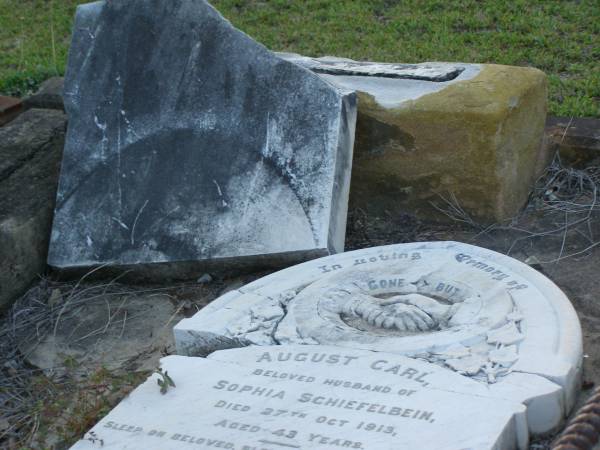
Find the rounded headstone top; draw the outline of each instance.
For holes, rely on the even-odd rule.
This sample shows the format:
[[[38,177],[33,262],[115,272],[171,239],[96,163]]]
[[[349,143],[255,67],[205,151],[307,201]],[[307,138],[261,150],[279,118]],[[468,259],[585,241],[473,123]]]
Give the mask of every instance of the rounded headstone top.
[[[181,354],[207,354],[223,348],[256,345],[318,344],[396,353],[431,362],[488,385],[500,383],[513,373],[524,373],[543,377],[564,388],[566,405],[572,405],[580,372],[582,353],[581,328],[576,314],[569,300],[553,282],[529,266],[505,255],[470,245],[454,242],[426,242],[377,247],[325,257],[282,270],[221,297],[193,317],[182,321],[174,328],[178,350]]]

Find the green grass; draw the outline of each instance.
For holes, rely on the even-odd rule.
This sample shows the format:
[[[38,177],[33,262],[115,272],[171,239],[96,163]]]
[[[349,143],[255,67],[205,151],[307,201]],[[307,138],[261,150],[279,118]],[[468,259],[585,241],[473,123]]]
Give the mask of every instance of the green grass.
[[[359,59],[396,62],[455,61],[504,64],[537,67],[548,73],[550,84],[550,112],[555,115],[600,117],[600,5],[597,0],[337,0],[214,0],[213,4],[238,27],[274,50],[291,51],[316,56],[328,54]],[[64,71],[74,6],[81,0],[0,0],[0,93],[22,95],[30,91],[43,79]]]

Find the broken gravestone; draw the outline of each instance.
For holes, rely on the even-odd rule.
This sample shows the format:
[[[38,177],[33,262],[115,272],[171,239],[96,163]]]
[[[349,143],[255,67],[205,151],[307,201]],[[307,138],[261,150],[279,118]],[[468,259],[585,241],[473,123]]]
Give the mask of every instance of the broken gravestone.
[[[474,246],[452,242],[434,242],[393,245],[350,252],[323,258],[286,269],[263,278],[219,298],[191,318],[182,320],[174,329],[178,354],[193,356],[210,354],[216,350],[253,345],[281,345],[282,351],[289,345],[334,345],[339,347],[400,354],[442,367],[450,374],[456,373],[483,386],[488,395],[497,398],[509,398],[526,406],[527,426],[532,434],[541,434],[555,430],[562,422],[574,404],[580,380],[582,353],[581,329],[574,309],[564,294],[548,279],[530,267],[509,257]]]
[[[162,396],[157,382],[163,378],[157,373],[132,393],[85,435],[72,450],[97,449],[100,445],[103,449],[196,448],[220,448],[240,450],[317,449],[346,448],[368,450],[393,449],[425,449],[448,450],[471,449],[526,449],[528,434],[525,406],[509,396],[502,398],[489,395],[485,386],[430,363],[392,354],[325,346],[293,346],[254,347],[216,352],[207,359],[172,355],[162,360],[162,368],[174,384]],[[553,398],[549,394],[546,404],[551,405]]]
[[[162,372],[154,374],[87,433],[72,449],[124,449],[211,447],[245,450],[352,448],[357,449],[526,450],[531,435],[556,431],[572,406],[581,369],[581,332],[575,312],[561,291],[541,274],[512,258],[472,246],[450,242],[391,245],[336,255],[288,268],[231,292],[176,327],[175,334],[180,353],[207,353],[209,357],[172,356],[162,359]]]
[[[160,273],[186,277],[198,272],[198,265],[218,268],[224,262],[229,269],[246,264],[277,265],[343,251],[355,118],[355,95],[334,87],[306,69],[279,58],[235,28],[204,0],[177,0],[166,2],[138,0],[125,2],[99,2],[78,6],[63,95],[69,123],[48,260],[55,268],[70,269],[104,265],[135,266],[145,270],[159,265]]]

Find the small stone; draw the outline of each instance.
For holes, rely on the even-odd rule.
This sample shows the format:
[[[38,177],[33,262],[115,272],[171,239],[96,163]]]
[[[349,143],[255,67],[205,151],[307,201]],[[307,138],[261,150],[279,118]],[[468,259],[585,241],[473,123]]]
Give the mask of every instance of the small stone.
[[[182,309],[187,310],[191,309],[193,305],[191,301],[189,300],[184,300],[182,304],[180,305]]]
[[[202,284],[208,284],[212,282],[213,280],[212,276],[210,274],[206,273],[199,278],[198,277],[197,283]]]
[[[527,264],[531,266],[540,266],[541,264],[540,260],[535,256],[530,256],[526,258],[524,262]]]

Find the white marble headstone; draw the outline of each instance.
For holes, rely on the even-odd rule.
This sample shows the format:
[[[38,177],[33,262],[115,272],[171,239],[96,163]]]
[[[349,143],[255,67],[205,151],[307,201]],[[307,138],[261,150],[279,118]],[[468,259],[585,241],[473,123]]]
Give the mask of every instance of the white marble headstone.
[[[164,357],[161,364],[177,385],[161,395],[155,374],[104,418],[74,446],[73,450],[98,449],[102,440],[102,449],[160,449],[218,448],[244,450],[323,449],[434,449],[438,450],[481,449],[526,449],[528,434],[525,406],[513,400],[488,397],[482,385],[431,363],[415,360],[399,355],[323,346],[301,346],[293,345],[222,351],[213,354],[209,359],[177,356]]]
[[[574,403],[580,378],[582,351],[581,328],[573,307],[561,290],[543,275],[526,265],[507,256],[474,246],[453,242],[403,244],[373,248],[326,257],[280,271],[221,297],[194,316],[179,323],[174,329],[178,352],[184,355],[207,355],[216,350],[253,345],[317,344],[400,354],[435,364],[446,372],[482,386],[491,397],[508,399],[527,405],[527,423],[531,433],[545,433],[557,428]]]

